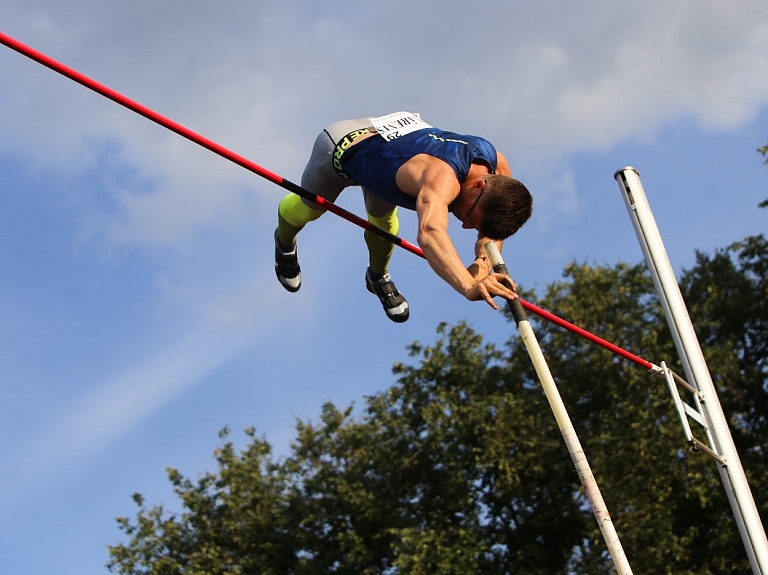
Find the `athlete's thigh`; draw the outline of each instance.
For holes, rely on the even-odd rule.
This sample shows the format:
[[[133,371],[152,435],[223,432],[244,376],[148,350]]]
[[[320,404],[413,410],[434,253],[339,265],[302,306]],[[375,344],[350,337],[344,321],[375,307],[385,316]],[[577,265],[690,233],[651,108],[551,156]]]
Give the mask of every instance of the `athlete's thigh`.
[[[366,213],[374,217],[382,217],[387,215],[394,211],[397,205],[384,200],[367,188],[363,188]]]
[[[310,158],[303,172],[301,179],[301,187],[327,200],[334,202],[345,187],[356,185],[356,183],[337,174],[332,165],[332,158],[335,145],[325,130],[318,135],[314,144]],[[315,203],[303,199],[305,204],[315,209],[320,209]]]

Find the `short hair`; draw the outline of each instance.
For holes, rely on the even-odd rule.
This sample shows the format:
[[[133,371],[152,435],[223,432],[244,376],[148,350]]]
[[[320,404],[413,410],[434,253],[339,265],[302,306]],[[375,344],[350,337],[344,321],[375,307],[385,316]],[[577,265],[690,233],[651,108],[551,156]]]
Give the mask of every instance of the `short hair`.
[[[495,240],[503,240],[516,233],[530,217],[532,212],[532,196],[523,183],[511,177],[496,174],[487,177],[484,193],[479,205],[483,212],[483,219],[478,228],[479,232],[485,237]]]

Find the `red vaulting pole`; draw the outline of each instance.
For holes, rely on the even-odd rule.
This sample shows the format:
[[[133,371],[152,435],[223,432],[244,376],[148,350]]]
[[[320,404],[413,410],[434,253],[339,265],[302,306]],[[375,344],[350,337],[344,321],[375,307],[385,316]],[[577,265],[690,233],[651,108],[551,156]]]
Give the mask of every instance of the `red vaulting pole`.
[[[421,248],[399,237],[373,225],[364,219],[315,194],[203,136],[104,85],[0,31],[0,43],[127,108],[225,158],[291,192],[296,194],[341,217],[423,258],[425,257]],[[661,371],[658,366],[576,326],[520,298],[521,305],[529,311],[553,322],[631,361],[655,374]]]

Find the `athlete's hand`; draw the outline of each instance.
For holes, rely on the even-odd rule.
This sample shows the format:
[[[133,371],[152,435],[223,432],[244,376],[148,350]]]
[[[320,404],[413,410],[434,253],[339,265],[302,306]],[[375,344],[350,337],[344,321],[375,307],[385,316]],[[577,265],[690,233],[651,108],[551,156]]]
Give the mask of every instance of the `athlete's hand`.
[[[484,301],[490,305],[493,309],[497,310],[498,306],[493,299],[494,296],[500,296],[508,300],[513,300],[519,297],[516,291],[517,287],[513,280],[505,274],[492,273],[481,280],[477,282],[469,289],[465,295],[471,301]]]

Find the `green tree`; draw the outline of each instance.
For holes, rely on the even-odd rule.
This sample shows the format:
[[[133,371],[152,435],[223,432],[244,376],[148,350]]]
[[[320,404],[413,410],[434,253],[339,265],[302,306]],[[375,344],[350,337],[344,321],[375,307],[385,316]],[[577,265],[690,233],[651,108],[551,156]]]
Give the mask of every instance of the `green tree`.
[[[685,448],[681,427],[664,381],[612,356],[609,351],[597,350],[586,340],[535,319],[536,331],[577,430],[633,568],[640,573],[747,573],[749,566],[713,461],[703,454],[691,453]],[[571,265],[566,271],[566,280],[550,285],[541,306],[656,363],[666,361],[678,374],[682,372],[649,278],[643,267],[620,264],[612,268]],[[607,573],[605,549],[595,521],[591,521],[583,544],[574,556],[573,571],[579,573]],[[729,344],[705,350],[709,364],[721,372],[733,374],[736,361]],[[510,342],[521,371],[527,369],[521,350],[522,343]],[[761,256],[768,262],[768,251]]]
[[[682,282],[692,317],[697,318],[697,332],[703,346],[710,350],[717,367],[713,372],[725,413],[730,416],[733,437],[754,492],[758,509],[768,509],[768,465],[765,458],[768,453],[768,240],[762,235],[747,238],[709,256],[699,252],[696,266],[684,276]]]
[[[565,452],[539,393],[510,380],[501,354],[465,325],[438,328],[442,338],[433,346],[411,345],[411,355],[421,357],[421,366],[396,365],[399,382],[386,392],[370,398],[359,420],[327,403],[318,423],[299,422],[291,456],[276,464],[268,458],[269,447],[250,432],[252,443],[239,455],[228,440],[217,454],[219,472],[205,474],[195,484],[173,469],[168,473],[186,511],[170,515],[160,507],[144,508],[142,499],[136,522],[121,517],[118,521],[131,540],[110,548],[110,568],[120,573],[365,573],[462,574],[478,572],[562,573],[583,528],[584,512],[573,497],[574,479]]]
[[[765,157],[764,164],[768,166],[768,140],[765,145],[756,150]],[[766,201],[761,202],[758,207],[765,208],[763,207],[768,207],[768,200],[764,200]]]
[[[362,414],[326,404],[317,422],[299,421],[289,456],[276,461],[267,442],[249,429],[246,448],[238,451],[224,430],[216,458],[219,469],[191,481],[174,469],[168,473],[184,510],[171,514],[161,506],[147,507],[140,495],[134,496],[139,508],[136,519],[117,519],[129,540],[110,547],[110,570],[123,574],[273,573],[412,574],[522,573],[527,574],[612,573],[609,557],[555,423],[515,329],[501,351],[465,325],[441,325],[435,345],[412,344],[409,349],[414,365],[395,365],[396,383],[389,389],[366,399]],[[631,564],[637,573],[748,573],[749,566],[713,461],[703,454],[689,452],[664,381],[554,325],[532,318],[535,330],[583,444]],[[759,506],[768,502],[766,475],[766,348],[768,344],[768,244],[761,238],[749,238],[709,257],[699,253],[696,266],[682,277],[683,290],[733,427]],[[682,374],[649,278],[641,265],[592,266],[572,264],[541,298],[532,293],[524,297],[657,364],[664,360]]]

